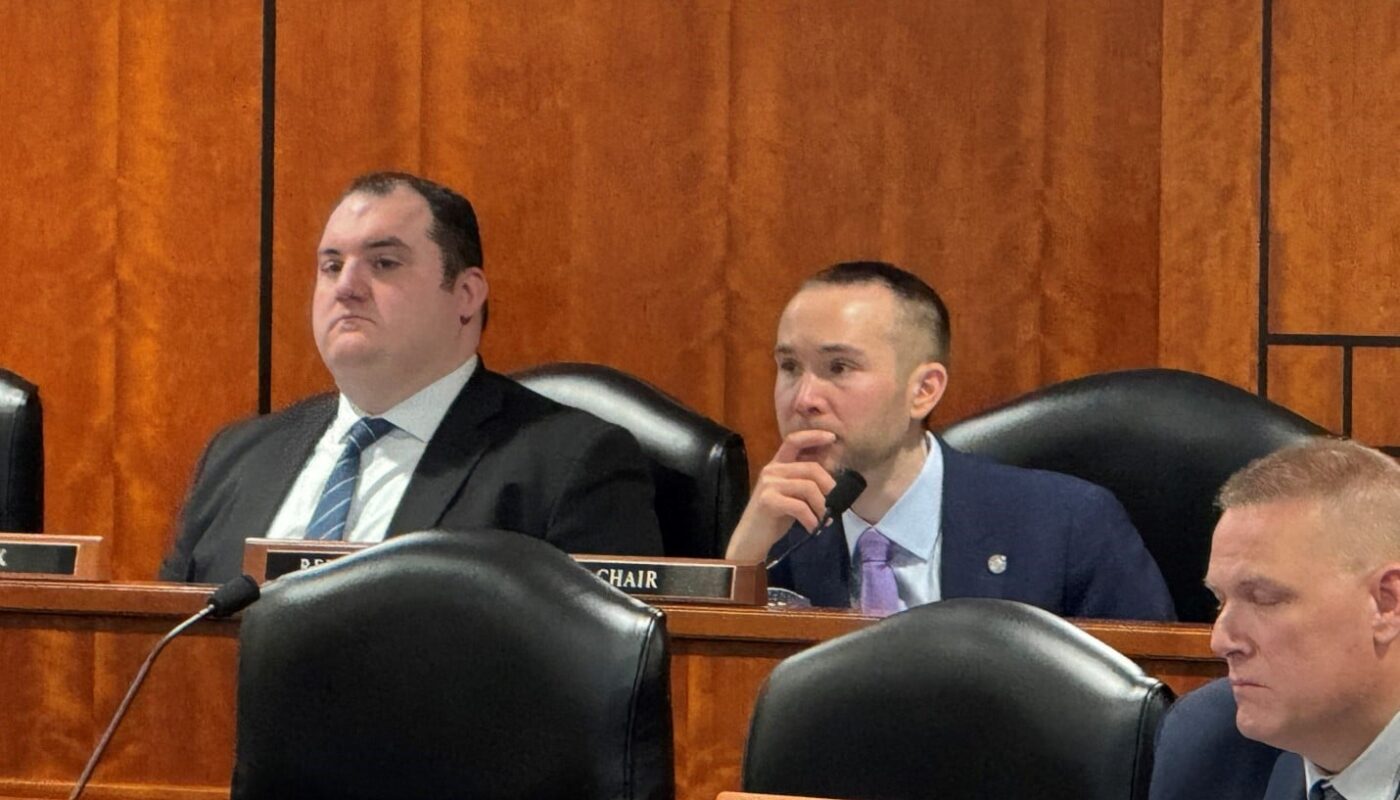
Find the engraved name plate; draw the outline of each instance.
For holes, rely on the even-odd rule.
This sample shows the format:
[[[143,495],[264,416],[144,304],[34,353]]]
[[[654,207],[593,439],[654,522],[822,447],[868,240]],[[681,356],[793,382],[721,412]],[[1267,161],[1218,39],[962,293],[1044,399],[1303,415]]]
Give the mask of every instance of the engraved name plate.
[[[93,536],[70,536],[0,533],[0,577],[14,579],[32,579],[103,581],[110,579],[110,561],[102,538]]]
[[[766,573],[761,563],[754,564],[708,559],[623,556],[579,554],[571,557],[601,580],[643,600],[656,601],[759,605],[766,605]],[[327,542],[292,540],[248,539],[245,545],[244,571],[261,583],[334,560],[372,545],[364,543]]]

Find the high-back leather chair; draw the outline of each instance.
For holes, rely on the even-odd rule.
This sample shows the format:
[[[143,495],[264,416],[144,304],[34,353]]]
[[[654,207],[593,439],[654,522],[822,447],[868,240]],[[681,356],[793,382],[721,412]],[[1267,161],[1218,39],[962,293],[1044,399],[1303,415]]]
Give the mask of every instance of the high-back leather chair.
[[[615,590],[541,540],[499,531],[406,534],[316,569],[287,576],[265,586],[261,600],[245,612],[240,631],[236,757],[232,800],[440,798],[663,800],[674,796],[667,642],[662,613]]]
[[[951,446],[1012,465],[1057,471],[1079,477],[1109,489],[1121,501],[1162,571],[1181,621],[1211,621],[1216,602],[1202,584],[1208,562],[1211,536],[1220,513],[1215,505],[1216,493],[1230,475],[1254,459],[1327,431],[1286,409],[1229,384],[1193,373],[1162,368],[1105,373],[1056,384],[950,426],[942,435]]]
[[[999,599],[961,598],[915,607],[870,627],[811,648],[780,663],[761,690],[752,719],[743,768],[743,789],[753,792],[878,800],[913,800],[925,798],[1035,798],[1039,800],[1134,800],[1147,797],[1155,733],[1171,692],[1123,656],[1057,616],[1028,605]]]
[[[511,376],[529,388],[562,404],[584,410],[630,431],[639,442],[650,463],[656,492],[656,506],[666,556],[720,558],[747,502],[749,489],[747,456],[741,436],[689,408],[652,385],[610,367],[595,364],[559,363],[539,366]]]
[[[42,410],[37,387],[10,371],[0,369],[0,531],[19,532],[40,532],[43,528],[43,437]]]

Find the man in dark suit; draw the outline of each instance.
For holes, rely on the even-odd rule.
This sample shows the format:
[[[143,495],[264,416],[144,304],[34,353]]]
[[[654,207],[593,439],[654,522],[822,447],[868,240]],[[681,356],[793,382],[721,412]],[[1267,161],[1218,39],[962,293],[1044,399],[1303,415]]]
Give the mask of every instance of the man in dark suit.
[[[1212,649],[1228,662],[1229,678],[1186,696],[1168,716],[1159,739],[1151,797],[1162,800],[1202,797],[1223,798],[1393,800],[1400,791],[1400,465],[1386,455],[1354,442],[1319,439],[1258,459],[1230,478],[1220,492],[1221,518],[1215,531],[1206,582],[1222,605],[1212,633]]]
[[[330,216],[320,243],[311,321],[318,349],[341,392],[308,400],[276,414],[240,422],[220,432],[205,451],[182,515],[177,540],[159,574],[166,580],[220,582],[239,574],[245,538],[262,537],[372,542],[417,529],[495,527],[541,538],[569,552],[660,554],[661,546],[649,474],[638,444],[626,431],[544,398],[485,368],[477,353],[487,318],[487,286],[476,219],[468,200],[444,186],[404,173],[378,173],[357,178]]]
[[[958,452],[927,431],[924,424],[946,389],[950,331],[946,306],[932,288],[910,273],[881,262],[852,262],[835,265],[808,280],[784,309],[777,336],[775,402],[783,443],[761,474],[726,555],[736,560],[781,559],[769,573],[772,584],[791,588],[821,606],[857,606],[875,616],[943,598],[974,596],[1020,600],[1066,616],[1172,620],[1175,611],[1161,574],[1120,504],[1104,489],[1068,476],[1005,466]],[[813,540],[838,469],[858,470],[869,483],[852,507]]]

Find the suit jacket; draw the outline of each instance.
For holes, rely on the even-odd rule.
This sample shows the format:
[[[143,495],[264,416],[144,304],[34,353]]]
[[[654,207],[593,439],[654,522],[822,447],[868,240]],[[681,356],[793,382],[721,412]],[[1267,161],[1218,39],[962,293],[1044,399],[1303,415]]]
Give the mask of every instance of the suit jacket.
[[[1149,800],[1302,800],[1306,798],[1303,763],[1299,756],[1244,737],[1235,725],[1236,704],[1227,680],[1219,679],[1184,696],[1169,710],[1158,736]]]
[[[940,581],[942,597],[993,597],[1025,602],[1064,616],[1156,620],[1174,620],[1174,606],[1160,572],[1120,503],[1104,488],[1067,475],[1007,466],[955,450],[939,439],[944,461]],[[770,571],[770,582],[807,596],[817,606],[842,607],[850,606],[850,557],[839,518],[830,529],[795,551]],[[808,534],[796,525],[770,552],[771,559]],[[997,554],[1005,556],[1005,571],[992,572],[988,559]]]
[[[650,475],[638,444],[628,432],[586,413],[553,402],[479,365],[434,432],[390,523],[385,537],[426,529],[502,528],[541,538],[568,552],[656,555],[662,552]],[[235,423],[216,435],[203,455],[181,517],[176,544],[159,571],[162,580],[218,583],[239,575],[245,538],[263,537],[317,443],[336,416],[337,396],[322,394],[277,413]]]

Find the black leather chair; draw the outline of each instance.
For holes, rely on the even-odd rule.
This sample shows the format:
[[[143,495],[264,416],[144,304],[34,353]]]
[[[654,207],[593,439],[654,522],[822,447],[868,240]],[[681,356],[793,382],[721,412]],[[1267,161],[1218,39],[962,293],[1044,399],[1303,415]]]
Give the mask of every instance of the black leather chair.
[[[1213,529],[1219,517],[1214,498],[1226,479],[1253,459],[1327,431],[1288,410],[1232,385],[1198,374],[1168,369],[1145,369],[1100,374],[1056,384],[950,426],[942,435],[951,446],[1009,464],[1068,473],[1111,490],[1125,507],[1163,573],[1181,621],[1213,620],[1216,602],[1203,585]]]
[[[43,437],[42,410],[37,387],[12,372],[0,368],[0,531],[15,532],[39,532],[43,530]]]
[[[535,538],[497,531],[408,534],[315,569],[283,578],[266,586],[262,598],[245,613],[240,632],[236,757],[232,800],[454,798],[658,800],[674,796],[667,640],[662,613],[604,584],[561,552]]]
[[[666,556],[720,558],[748,500],[749,486],[747,455],[740,435],[697,413],[650,384],[612,368],[596,364],[559,363],[539,366],[511,376],[529,388],[564,405],[582,409],[632,432],[650,461],[656,492],[656,505]]]
[[[927,798],[1034,798],[1038,800],[1134,800],[1147,797],[1155,733],[1170,700],[1170,691],[1123,656],[1051,613],[1013,601],[962,598],[916,607],[863,630],[830,641],[785,660],[772,673],[757,699],[743,765],[743,789],[754,792],[872,800],[911,800]]]

